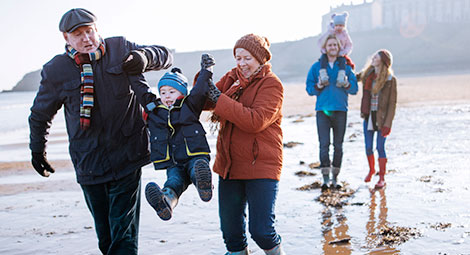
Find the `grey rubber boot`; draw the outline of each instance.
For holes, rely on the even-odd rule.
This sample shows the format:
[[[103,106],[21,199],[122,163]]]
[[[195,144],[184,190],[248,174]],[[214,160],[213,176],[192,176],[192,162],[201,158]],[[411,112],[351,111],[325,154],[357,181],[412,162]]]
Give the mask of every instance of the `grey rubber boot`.
[[[273,248],[269,250],[264,250],[265,254],[268,255],[285,255],[285,253],[282,248],[280,243],[279,245],[278,245]]]
[[[233,252],[228,251],[228,252],[224,254],[227,255],[246,255],[250,254],[248,248],[246,247],[245,249],[241,251]]]
[[[342,188],[340,187],[342,186],[337,183],[337,176],[338,176],[340,172],[340,168],[338,167],[332,167],[332,178],[333,176],[332,181],[331,188],[338,189]]]
[[[322,170],[321,171],[323,176],[323,183],[321,187],[321,190],[324,191],[328,190],[330,181],[330,167],[324,167],[320,169]]]
[[[339,70],[337,78],[336,86],[339,87],[345,87],[347,84],[347,79],[346,75],[345,70]]]
[[[319,76],[320,84],[324,86],[330,85],[329,84],[329,75],[328,77],[327,70],[325,69],[320,69],[319,72]]]

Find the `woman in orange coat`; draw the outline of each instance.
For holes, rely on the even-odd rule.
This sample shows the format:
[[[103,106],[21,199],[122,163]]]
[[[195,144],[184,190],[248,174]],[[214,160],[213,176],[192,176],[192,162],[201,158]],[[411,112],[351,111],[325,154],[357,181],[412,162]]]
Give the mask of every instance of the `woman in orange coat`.
[[[212,120],[217,123],[219,131],[217,142],[217,151],[213,169],[219,176],[219,213],[223,237],[229,254],[247,254],[246,219],[245,211],[248,204],[248,221],[250,234],[256,243],[268,254],[284,254],[280,246],[281,240],[274,227],[275,215],[274,210],[282,166],[283,152],[281,121],[282,117],[283,89],[281,81],[271,70],[271,65],[267,62],[272,58],[269,49],[270,43],[266,38],[251,34],[244,36],[237,41],[233,50],[237,66],[224,75],[216,85],[212,87],[208,97],[216,104],[213,110]]]

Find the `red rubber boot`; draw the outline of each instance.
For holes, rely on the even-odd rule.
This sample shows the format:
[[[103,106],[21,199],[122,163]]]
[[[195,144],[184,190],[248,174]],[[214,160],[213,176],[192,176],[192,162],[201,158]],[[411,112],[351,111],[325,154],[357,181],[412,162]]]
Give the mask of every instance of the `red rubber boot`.
[[[366,182],[370,182],[372,177],[375,173],[375,161],[374,154],[370,154],[372,155],[367,155],[367,157],[369,165],[369,172],[364,181]]]
[[[377,189],[383,188],[386,184],[384,178],[384,177],[386,173],[386,168],[387,158],[380,158],[378,159],[379,163],[379,177],[380,177],[378,182],[375,186],[376,190]]]

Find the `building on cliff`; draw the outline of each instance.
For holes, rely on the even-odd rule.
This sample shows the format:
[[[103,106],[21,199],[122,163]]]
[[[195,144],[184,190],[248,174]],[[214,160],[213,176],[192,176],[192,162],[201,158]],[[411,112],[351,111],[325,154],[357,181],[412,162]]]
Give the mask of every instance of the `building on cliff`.
[[[332,13],[341,13],[345,11],[349,12],[348,27],[349,32],[363,32],[378,29],[382,29],[387,28],[394,29],[398,28],[405,33],[415,33],[422,29],[426,26],[438,23],[445,24],[453,24],[470,23],[470,0],[376,0],[368,1],[364,0],[363,4],[345,4],[335,7],[330,7],[330,12],[322,16],[322,30],[325,31],[330,22]]]

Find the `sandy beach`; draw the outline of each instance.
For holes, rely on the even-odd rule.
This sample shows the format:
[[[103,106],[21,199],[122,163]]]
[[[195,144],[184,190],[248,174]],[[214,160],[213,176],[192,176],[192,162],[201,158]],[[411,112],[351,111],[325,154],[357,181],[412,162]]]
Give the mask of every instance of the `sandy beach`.
[[[284,143],[292,142],[298,145],[284,149],[284,164],[277,204],[277,227],[287,254],[470,254],[470,214],[467,207],[470,202],[468,158],[470,151],[470,140],[467,135],[470,124],[470,74],[431,74],[427,75],[398,77],[398,102],[397,113],[387,145],[389,164],[386,188],[380,191],[372,190],[378,176],[369,185],[362,182],[368,168],[363,147],[362,123],[359,114],[361,92],[349,98],[348,126],[345,137],[343,167],[340,179],[347,183],[352,192],[339,207],[326,206],[318,201],[321,192],[317,189],[301,190],[297,188],[321,180],[319,170],[308,166],[318,161],[318,145],[314,113],[315,97],[307,96],[304,84],[286,84],[283,121]],[[49,178],[40,177],[31,166],[27,156],[22,160],[0,161],[0,254],[99,254],[92,218],[86,206],[71,163],[66,156],[67,142],[61,118],[53,122],[59,128],[51,132],[51,162],[57,171]],[[218,219],[217,192],[209,203],[202,203],[192,185],[182,196],[172,219],[168,222],[161,221],[142,196],[139,248],[141,254],[223,254],[225,250]],[[380,233],[385,226],[415,229],[419,234],[399,243],[383,244]],[[0,150],[4,157],[29,154],[26,136],[12,143],[2,142]],[[151,180],[163,184],[165,177],[164,171],[155,171],[149,165],[143,168],[142,187]],[[253,254],[264,254],[250,239],[249,247]],[[214,148],[216,136],[208,133],[209,144]],[[311,174],[307,176],[296,175],[300,170]],[[218,177],[213,175],[216,192]]]

